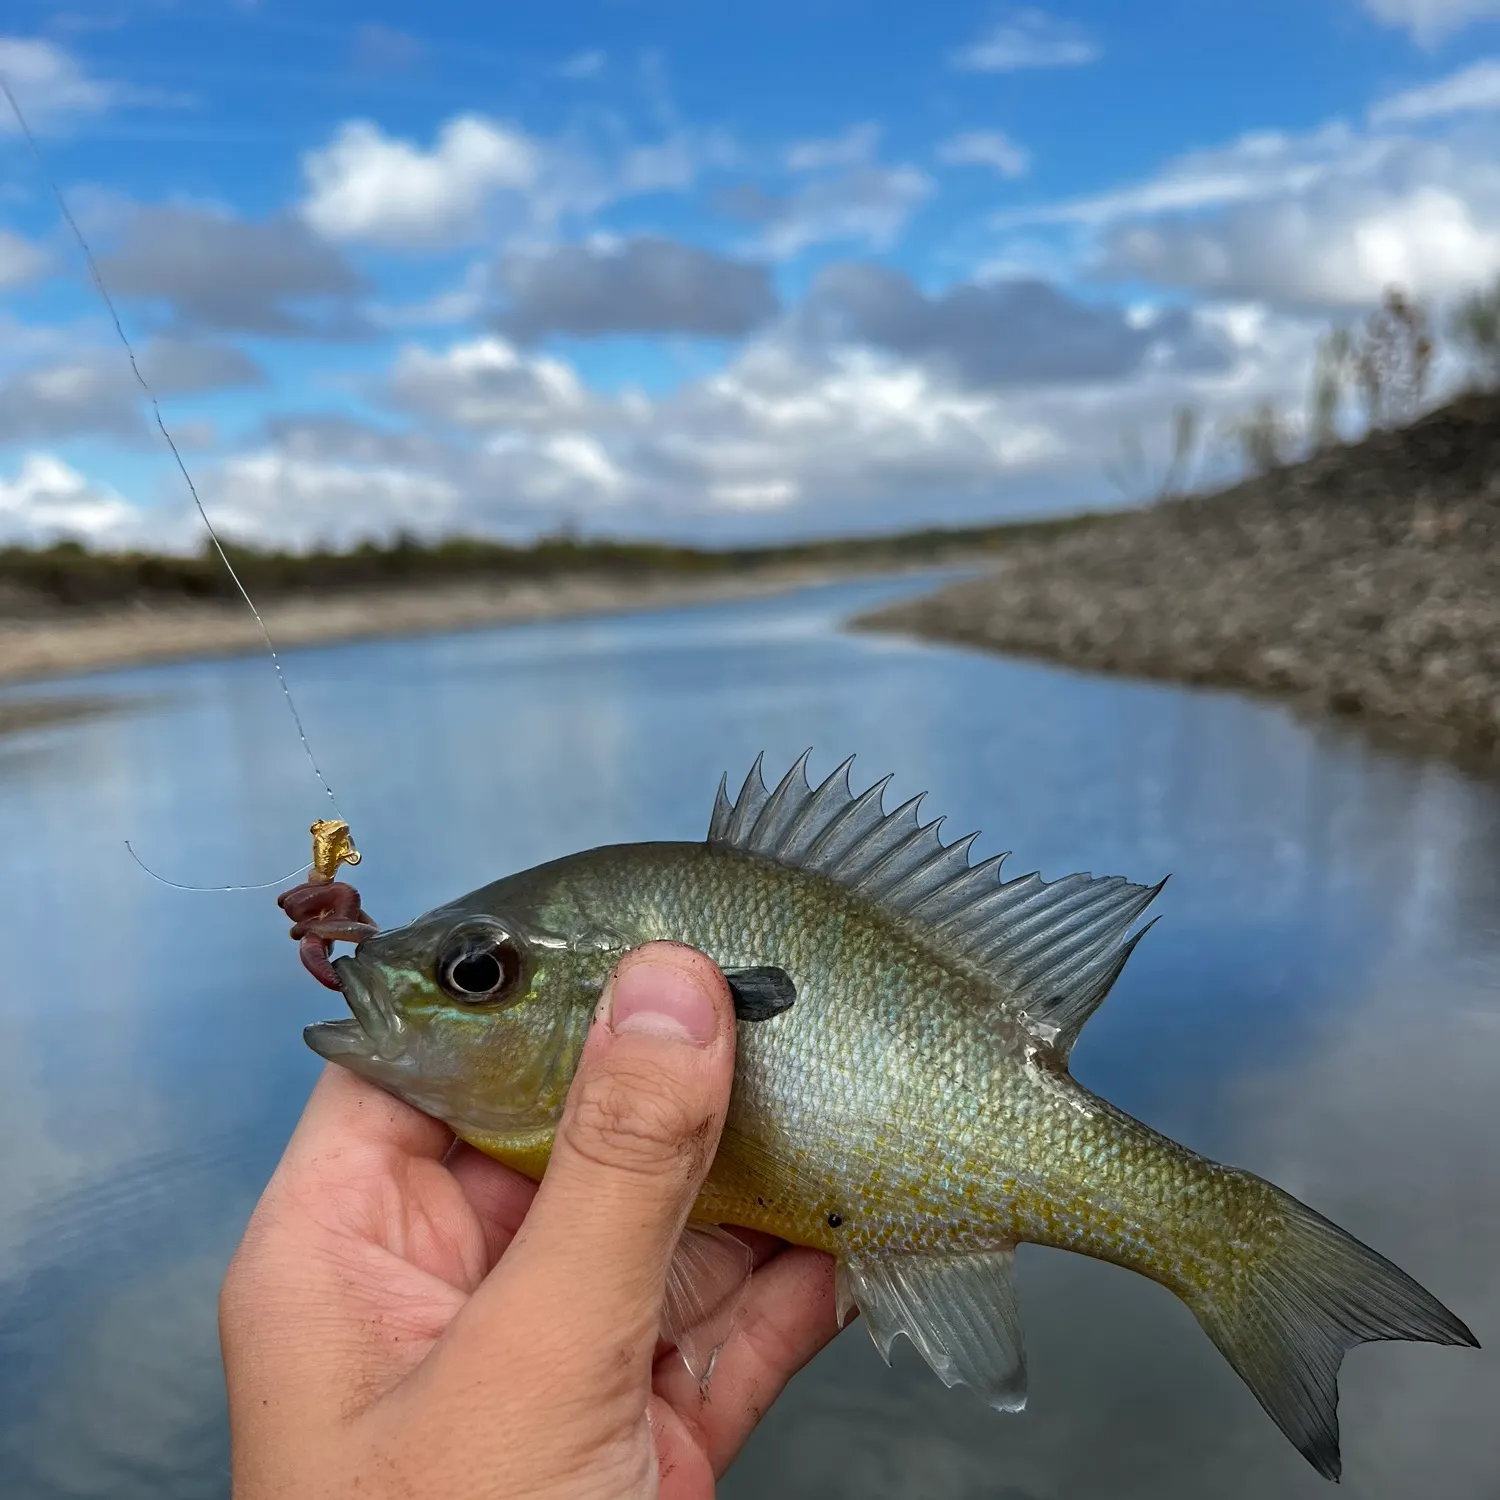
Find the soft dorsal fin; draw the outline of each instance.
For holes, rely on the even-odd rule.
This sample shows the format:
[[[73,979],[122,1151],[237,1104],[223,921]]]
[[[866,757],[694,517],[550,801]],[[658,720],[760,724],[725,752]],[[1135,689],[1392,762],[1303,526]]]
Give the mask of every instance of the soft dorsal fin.
[[[1035,873],[1005,882],[998,876],[1003,854],[971,866],[968,853],[977,833],[944,846],[938,832],[943,820],[920,821],[921,795],[887,813],[882,805],[889,776],[857,796],[848,782],[852,756],[814,789],[805,775],[810,751],[804,754],[772,791],[765,786],[759,756],[733,802],[721,780],[707,843],[759,855],[788,867],[818,872],[929,928],[945,948],[990,972],[1037,1030],[1065,1056],[1087,1018],[1102,1002],[1145,928],[1131,936],[1131,928],[1162,888],[1076,873],[1048,883]]]

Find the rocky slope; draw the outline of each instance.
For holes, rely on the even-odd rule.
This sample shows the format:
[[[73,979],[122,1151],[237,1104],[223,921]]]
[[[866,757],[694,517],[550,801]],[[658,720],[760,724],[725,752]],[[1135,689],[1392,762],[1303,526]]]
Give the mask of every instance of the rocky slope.
[[[1220,493],[1163,503],[1104,524],[1014,549],[996,574],[864,617],[860,625],[959,641],[1116,672],[1288,694],[1334,712],[1357,715],[1468,751],[1500,754],[1500,394],[1468,396],[1400,430],[1386,431]]]

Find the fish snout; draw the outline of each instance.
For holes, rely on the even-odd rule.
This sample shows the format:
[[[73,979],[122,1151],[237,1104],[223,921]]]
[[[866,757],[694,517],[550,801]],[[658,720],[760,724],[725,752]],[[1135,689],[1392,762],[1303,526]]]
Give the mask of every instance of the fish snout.
[[[360,1054],[392,1061],[402,1056],[406,1049],[405,1025],[395,1010],[389,991],[380,973],[350,956],[343,956],[334,961],[332,966],[340,982],[342,992],[353,1016],[352,1021],[325,1022],[307,1029],[306,1040],[322,1056],[334,1060]]]

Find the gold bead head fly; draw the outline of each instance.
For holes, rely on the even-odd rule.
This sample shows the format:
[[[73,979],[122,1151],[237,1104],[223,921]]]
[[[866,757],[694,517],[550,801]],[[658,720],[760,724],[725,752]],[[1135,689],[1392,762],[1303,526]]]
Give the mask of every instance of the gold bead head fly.
[[[342,820],[321,820],[312,824],[313,853],[311,881],[318,883],[328,883],[336,879],[341,865],[357,865],[362,857],[354,845],[348,823]]]

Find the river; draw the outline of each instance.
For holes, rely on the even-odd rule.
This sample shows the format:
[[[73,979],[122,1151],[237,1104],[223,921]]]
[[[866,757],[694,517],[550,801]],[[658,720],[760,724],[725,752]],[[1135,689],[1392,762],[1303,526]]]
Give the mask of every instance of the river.
[[[1074,1073],[1092,1089],[1194,1148],[1267,1175],[1401,1263],[1495,1346],[1500,1327],[1500,787],[1439,762],[1369,746],[1347,727],[1304,724],[1274,705],[841,631],[841,619],[921,585],[908,580],[836,585],[758,601],[297,651],[286,658],[312,741],[367,856],[357,879],[371,912],[391,924],[512,870],[595,843],[702,837],[721,771],[735,783],[760,749],[775,772],[811,744],[814,774],[854,751],[858,787],[892,770],[897,793],[926,789],[950,836],[983,827],[980,854],[1014,848],[1010,872],[1172,874],[1153,929],[1074,1051]],[[51,685],[46,692],[110,698],[110,713],[0,739],[0,894],[6,939],[0,1007],[0,1492],[9,1500],[207,1500],[227,1493],[226,1441],[214,1311],[221,1272],[316,1073],[299,1028],[340,1008],[300,970],[271,893],[189,894],[153,881],[129,859],[124,840],[167,879],[196,884],[270,881],[303,859],[306,825],[324,810],[264,659],[178,663]],[[1005,1417],[938,1383],[904,1343],[887,1371],[858,1322],[793,1383],[720,1489],[726,1500],[1258,1500],[1330,1493],[1273,1427],[1181,1306],[1158,1286],[1102,1263],[1023,1246],[1018,1274],[1031,1363],[1029,1410]],[[1500,1495],[1500,1363],[1492,1352],[1385,1344],[1353,1352],[1341,1378],[1345,1491],[1369,1500]]]

